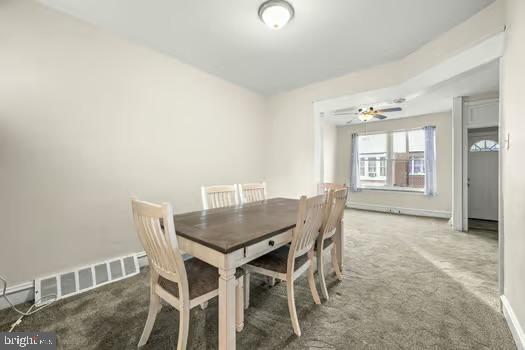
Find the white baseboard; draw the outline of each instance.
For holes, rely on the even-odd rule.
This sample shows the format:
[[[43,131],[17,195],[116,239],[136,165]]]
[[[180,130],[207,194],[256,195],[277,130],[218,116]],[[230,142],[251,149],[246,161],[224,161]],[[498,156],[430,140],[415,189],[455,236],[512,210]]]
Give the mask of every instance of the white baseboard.
[[[20,304],[34,300],[34,281],[30,281],[6,288],[6,295],[14,305]],[[139,267],[141,269],[146,266],[148,266],[148,259],[146,253],[144,251],[136,253],[138,259]],[[1,295],[2,290],[0,288],[0,310],[8,308],[10,306],[7,302]],[[191,256],[185,254],[183,257],[185,260],[191,257]]]
[[[516,344],[518,350],[525,350],[525,334],[524,330],[520,324],[507,298],[502,294],[501,299],[503,313]]]
[[[348,202],[347,204],[347,208],[374,211],[380,212],[400,214],[417,216],[430,217],[450,219],[452,213],[443,211],[436,211],[420,209],[407,208],[376,205],[368,204],[364,204]]]
[[[145,251],[144,251],[137,253],[138,262],[139,264],[139,268],[144,268],[142,267],[148,266],[149,262]]]
[[[6,290],[6,295],[13,304],[16,305],[35,300],[34,299],[34,280],[25,282],[12,286],[8,287]],[[144,251],[136,253],[138,260],[139,268],[143,268],[143,267],[148,265],[148,260],[145,252]],[[10,307],[9,303],[1,296],[2,291],[0,288],[0,310]],[[1,288],[1,281],[0,286]]]
[[[11,302],[15,305],[21,304],[30,301],[34,299],[34,281],[29,281],[10,287],[6,288],[6,294],[9,298]],[[0,310],[10,307],[9,303],[2,297],[0,297]],[[0,288],[0,296],[2,292]]]

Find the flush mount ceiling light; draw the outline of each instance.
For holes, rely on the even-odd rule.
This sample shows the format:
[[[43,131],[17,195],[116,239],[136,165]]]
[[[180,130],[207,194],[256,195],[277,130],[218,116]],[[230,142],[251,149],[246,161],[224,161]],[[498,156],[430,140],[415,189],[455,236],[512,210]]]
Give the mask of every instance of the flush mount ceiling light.
[[[283,28],[294,16],[294,10],[290,3],[286,1],[282,0],[270,0],[265,2],[260,6],[258,14],[262,22],[266,24],[270,28],[276,30]]]

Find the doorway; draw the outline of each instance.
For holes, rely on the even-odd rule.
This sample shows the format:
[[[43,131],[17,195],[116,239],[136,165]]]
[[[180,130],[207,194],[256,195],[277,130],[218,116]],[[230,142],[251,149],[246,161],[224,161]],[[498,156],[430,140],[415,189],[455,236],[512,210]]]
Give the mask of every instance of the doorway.
[[[476,228],[488,230],[497,231],[498,227],[498,204],[499,150],[498,127],[489,128],[469,129],[468,135],[468,208],[469,228]]]

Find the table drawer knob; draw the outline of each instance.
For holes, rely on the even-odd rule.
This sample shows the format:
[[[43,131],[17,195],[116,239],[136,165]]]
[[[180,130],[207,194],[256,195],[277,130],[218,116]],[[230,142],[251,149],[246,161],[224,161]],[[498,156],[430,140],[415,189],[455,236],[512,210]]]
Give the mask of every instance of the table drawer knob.
[[[270,246],[274,246],[275,244],[276,243],[272,240],[270,240],[269,243]]]

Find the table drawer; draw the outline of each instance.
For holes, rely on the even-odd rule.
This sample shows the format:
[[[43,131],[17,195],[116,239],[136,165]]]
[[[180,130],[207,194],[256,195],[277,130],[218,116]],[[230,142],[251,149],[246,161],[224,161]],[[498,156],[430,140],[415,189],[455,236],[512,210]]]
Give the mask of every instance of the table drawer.
[[[292,238],[292,230],[290,230],[277,235],[254,244],[249,246],[245,248],[245,257],[251,257],[260,256],[266,253],[276,249],[290,242]]]

